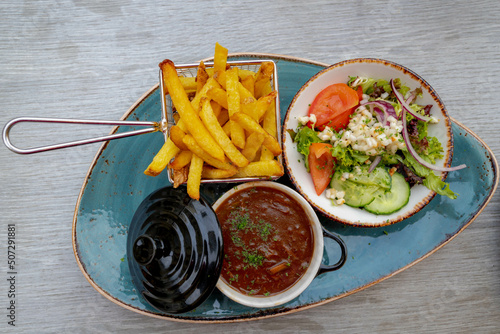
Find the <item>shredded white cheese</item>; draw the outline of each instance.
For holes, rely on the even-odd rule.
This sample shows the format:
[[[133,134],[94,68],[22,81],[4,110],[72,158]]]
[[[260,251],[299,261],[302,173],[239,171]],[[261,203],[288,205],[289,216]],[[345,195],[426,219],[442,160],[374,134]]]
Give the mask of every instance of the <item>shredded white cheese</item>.
[[[331,142],[335,145],[340,145],[344,147],[351,145],[353,149],[357,150],[371,156],[377,155],[384,150],[394,155],[397,150],[405,147],[404,141],[401,133],[403,128],[402,122],[389,115],[388,119],[389,125],[385,126],[380,123],[370,110],[361,105],[353,114],[346,130],[340,133],[338,137],[332,137]]]

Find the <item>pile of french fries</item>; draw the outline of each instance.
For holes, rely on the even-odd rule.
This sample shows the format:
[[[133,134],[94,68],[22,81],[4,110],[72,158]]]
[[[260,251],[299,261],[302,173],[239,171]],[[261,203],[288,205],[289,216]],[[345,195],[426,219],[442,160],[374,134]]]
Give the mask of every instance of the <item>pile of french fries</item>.
[[[159,64],[163,77],[164,88],[169,94],[176,112],[175,125],[170,127],[167,139],[162,147],[144,173],[151,176],[157,176],[168,166],[172,172],[175,187],[187,182],[187,193],[193,199],[200,199],[200,186],[202,179],[220,179],[281,176],[284,172],[282,165],[276,157],[280,156],[282,151],[278,140],[275,101],[277,93],[272,87],[271,81],[274,70],[274,62],[263,62],[256,73],[233,66],[227,63],[228,50],[216,42],[213,67],[207,67],[201,61],[198,67],[196,77],[187,77],[179,76],[174,63],[167,59]]]

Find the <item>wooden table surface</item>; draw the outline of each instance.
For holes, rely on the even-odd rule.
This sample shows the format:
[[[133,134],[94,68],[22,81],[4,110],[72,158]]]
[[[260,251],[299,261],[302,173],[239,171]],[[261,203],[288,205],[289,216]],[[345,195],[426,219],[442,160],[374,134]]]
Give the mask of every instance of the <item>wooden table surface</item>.
[[[426,79],[438,92],[452,116],[478,134],[497,156],[500,152],[499,82],[500,74],[500,5],[498,1],[390,1],[386,3],[371,1],[178,1],[96,0],[78,1],[56,0],[24,1],[5,0],[0,3],[0,126],[19,116],[84,118],[118,120],[144,92],[157,83],[158,63],[166,57],[178,63],[190,63],[212,55],[217,41],[233,52],[260,52],[288,55],[329,63],[356,57],[375,57],[387,59],[409,67]],[[125,309],[102,297],[87,281],[76,264],[71,241],[73,211],[82,182],[100,144],[25,156],[12,153],[3,144],[0,148],[0,333],[202,333],[208,331],[235,333],[273,331],[279,333],[494,333],[500,331],[500,198],[498,192],[475,221],[447,245],[426,259],[393,277],[369,288],[331,303],[289,315],[251,322],[211,325],[183,323],[150,318]],[[103,134],[102,129],[65,126],[41,126],[13,132],[14,142],[20,145],[31,145]],[[16,226],[15,328],[9,324],[9,288],[7,243],[9,223]]]

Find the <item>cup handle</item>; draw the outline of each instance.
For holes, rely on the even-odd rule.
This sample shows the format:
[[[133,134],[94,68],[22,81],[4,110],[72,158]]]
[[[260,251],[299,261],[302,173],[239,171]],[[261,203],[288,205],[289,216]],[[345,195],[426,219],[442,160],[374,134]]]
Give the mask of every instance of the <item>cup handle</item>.
[[[326,272],[333,271],[340,269],[344,264],[346,262],[347,254],[347,249],[345,244],[343,240],[338,236],[333,234],[322,227],[323,232],[323,236],[332,239],[338,243],[341,249],[341,256],[339,260],[336,264],[331,265],[327,265],[321,264],[320,265],[317,276],[318,275],[319,275]]]

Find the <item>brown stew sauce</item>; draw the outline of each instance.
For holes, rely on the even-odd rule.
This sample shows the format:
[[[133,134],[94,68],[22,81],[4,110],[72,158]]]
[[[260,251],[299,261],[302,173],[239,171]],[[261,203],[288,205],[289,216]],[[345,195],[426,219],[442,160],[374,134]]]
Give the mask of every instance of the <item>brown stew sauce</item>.
[[[254,296],[270,296],[281,292],[292,286],[306,271],[310,263],[313,252],[313,235],[309,219],[300,205],[292,198],[286,194],[276,189],[268,187],[253,187],[237,192],[223,202],[216,211],[223,232],[224,250],[224,257],[221,277],[226,283],[242,293]]]

